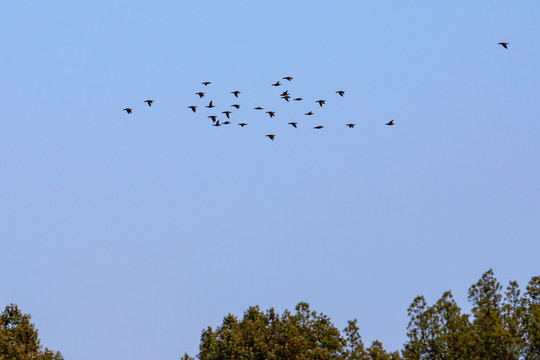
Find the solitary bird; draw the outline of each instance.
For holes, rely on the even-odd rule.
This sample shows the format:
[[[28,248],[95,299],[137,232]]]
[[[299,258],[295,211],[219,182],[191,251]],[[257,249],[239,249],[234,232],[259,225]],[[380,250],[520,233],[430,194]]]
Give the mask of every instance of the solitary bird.
[[[124,108],[123,110],[127,112],[127,114],[131,114],[132,113],[132,109],[130,108]]]
[[[342,91],[340,90],[335,92],[340,95],[342,98],[344,95],[345,91]]]
[[[506,49],[508,49],[508,44],[510,44],[505,42],[501,42],[497,44],[500,45],[504,47]]]
[[[238,104],[235,104],[231,105],[231,106],[237,109],[241,108],[240,107],[240,105]]]
[[[197,106],[188,106],[188,108],[190,108],[195,114]]]
[[[281,85],[279,81],[273,84],[271,85],[274,86],[280,86]]]
[[[213,108],[216,106],[213,105],[213,101],[210,101],[209,105],[206,106],[206,108]]]
[[[320,126],[315,126],[314,129],[321,129],[325,126],[318,125]]]
[[[235,95],[235,97],[238,97],[238,94],[242,93],[239,91],[233,91],[230,93]]]
[[[259,110],[263,110],[263,108],[261,107],[256,107],[253,109]]]
[[[210,82],[202,82],[203,85],[206,86],[212,83]]]
[[[289,96],[288,90],[284,91],[284,92],[279,95],[281,96]]]
[[[287,101],[288,102],[289,102],[290,96],[286,95],[285,96],[281,96],[281,98]]]
[[[319,103],[320,107],[324,106],[322,105],[325,104],[325,100],[318,100],[314,102]]]
[[[311,115],[315,114],[311,111],[307,113],[304,114],[307,115]]]
[[[226,121],[222,123],[225,125],[230,124],[230,121]]]
[[[290,81],[294,78],[292,77],[286,76],[288,77],[283,77],[282,79]]]
[[[221,113],[224,113],[228,119],[230,118],[229,115],[231,112],[232,111],[224,111]]]
[[[213,125],[213,126],[217,126],[215,127],[220,126],[222,125],[220,123],[218,119]]]
[[[215,123],[217,119],[217,116],[213,115],[209,115],[211,116],[206,116],[211,119],[213,119],[211,120]]]
[[[238,123],[239,126],[243,127],[247,125],[246,123]]]
[[[205,94],[204,92],[198,92],[194,94],[199,95],[200,98],[203,98]]]
[[[394,120],[391,120],[391,121],[385,124],[386,125],[392,126],[395,125],[394,122]]]
[[[352,128],[356,125],[354,123],[350,123],[345,125],[348,126],[350,128]]]
[[[292,125],[294,128],[297,128],[297,123],[295,122],[289,122],[288,124]]]
[[[144,103],[145,101],[148,105],[149,106],[151,107],[151,104],[155,101],[153,100],[145,100]]]
[[[266,113],[268,113],[270,117],[271,118],[275,116],[275,112],[271,111],[267,111]]]
[[[264,135],[269,138],[270,138],[270,140],[274,141],[274,139],[276,135],[270,134],[268,135]]]
[[[304,99],[302,98],[296,98],[292,100],[296,101],[300,101]]]

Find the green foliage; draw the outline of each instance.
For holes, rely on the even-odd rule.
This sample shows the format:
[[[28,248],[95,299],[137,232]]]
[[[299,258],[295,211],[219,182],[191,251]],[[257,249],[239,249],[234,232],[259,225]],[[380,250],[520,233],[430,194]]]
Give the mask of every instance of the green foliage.
[[[11,304],[6,307],[4,311],[0,316],[0,360],[64,360],[60,352],[54,352],[47,348],[43,348],[38,337],[38,332],[30,321],[30,315],[22,313],[15,304]]]

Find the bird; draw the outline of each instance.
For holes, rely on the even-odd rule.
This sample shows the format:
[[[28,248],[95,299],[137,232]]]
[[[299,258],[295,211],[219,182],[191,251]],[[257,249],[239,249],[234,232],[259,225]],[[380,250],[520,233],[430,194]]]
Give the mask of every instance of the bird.
[[[286,95],[287,96],[281,96],[281,98],[287,101],[288,102],[289,102],[290,96]]]
[[[311,111],[307,113],[304,114],[307,115],[311,115],[315,114]]]
[[[289,122],[288,124],[292,125],[294,128],[297,128],[297,123],[295,122]]]
[[[270,117],[271,118],[275,116],[275,112],[271,111],[267,111],[266,113],[268,113]]]
[[[230,118],[229,115],[231,112],[232,111],[224,111],[221,113],[224,113],[228,119]]]
[[[239,91],[233,91],[230,93],[235,95],[235,97],[238,97],[238,94],[242,93]]]
[[[285,92],[284,90],[284,92],[279,95],[281,96],[289,96],[288,91],[287,89]]]
[[[345,91],[342,91],[340,90],[335,92],[340,95],[342,98],[344,95]]]
[[[274,86],[280,86],[281,85],[279,81],[273,84],[271,85]]]
[[[319,103],[320,107],[324,106],[322,105],[325,104],[325,100],[318,100],[314,102]]]
[[[259,110],[263,110],[263,108],[261,107],[256,107],[253,109]]]
[[[274,139],[276,135],[272,134],[267,134],[269,135],[264,135],[269,138],[270,138],[270,140],[274,141]]]
[[[240,105],[236,104],[235,104],[231,105],[231,106],[237,109],[241,108],[240,107]]]
[[[350,123],[345,125],[348,126],[350,128],[352,128],[356,125],[354,123]]]
[[[145,101],[148,105],[149,106],[151,107],[151,104],[155,101],[153,100],[145,100],[144,103]]]
[[[283,77],[282,79],[290,81],[294,78],[293,77],[287,76],[288,77]]]
[[[238,123],[239,126],[243,127],[247,125],[246,123]]]
[[[216,106],[213,105],[213,101],[210,101],[209,105],[206,106],[206,108],[213,108]]]
[[[205,94],[204,92],[198,92],[194,94],[199,95],[200,98],[203,98]]]
[[[300,101],[304,99],[302,98],[296,98],[292,100],[296,101]]]
[[[509,49],[508,48],[509,43],[504,42],[501,42],[497,44],[500,45],[504,47],[505,49]]]
[[[230,121],[226,121],[222,123],[225,125],[230,124]]]
[[[213,122],[216,122],[217,116],[213,115],[209,115],[211,116],[207,116],[207,117],[212,119]]]
[[[210,84],[212,83],[210,82],[203,82],[200,84],[204,84],[202,85],[206,86]]]
[[[395,125],[394,122],[394,120],[391,120],[391,121],[385,124],[386,125],[392,126]]]
[[[321,129],[325,126],[318,125],[320,126],[315,126],[314,129]]]
[[[197,106],[188,106],[188,108],[190,108],[195,114]]]
[[[213,126],[217,126],[215,127],[220,126],[222,125],[220,123],[218,119],[213,125]]]
[[[127,114],[131,114],[132,112],[132,108],[124,108],[123,110],[127,112]]]

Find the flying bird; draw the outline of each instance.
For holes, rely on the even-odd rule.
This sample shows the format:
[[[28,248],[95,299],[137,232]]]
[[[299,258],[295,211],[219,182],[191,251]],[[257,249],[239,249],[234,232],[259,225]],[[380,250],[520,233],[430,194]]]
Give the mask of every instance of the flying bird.
[[[212,120],[215,124],[217,117],[218,116],[213,115],[209,115],[211,116],[206,116],[211,119],[212,119]]]
[[[230,118],[229,115],[231,112],[232,111],[224,111],[221,113],[224,113],[228,119]]]
[[[131,114],[132,112],[132,108],[125,108],[122,110],[127,112],[127,114]]]
[[[315,114],[311,111],[307,113],[304,114],[307,115],[311,115]]]
[[[336,91],[336,93],[340,95],[342,98],[344,95],[345,91],[343,91],[339,90],[341,91]]]
[[[153,100],[145,100],[144,103],[145,101],[148,105],[149,106],[151,107],[151,104],[155,101]]]
[[[190,108],[195,114],[197,106],[188,106],[188,108]]]
[[[213,105],[213,101],[210,101],[209,105],[206,106],[206,108],[213,108],[216,106]]]
[[[279,95],[281,96],[289,96],[288,90],[284,91],[284,92]]]
[[[243,127],[247,125],[246,123],[238,123],[239,126]]]
[[[237,108],[235,109],[238,109],[240,108],[240,105],[236,104],[234,104],[230,106]]]
[[[296,98],[292,100],[296,101],[300,101],[304,99],[302,98]]]
[[[295,122],[289,122],[288,124],[292,125],[294,128],[297,128],[297,123]]]
[[[325,100],[318,100],[314,102],[319,103],[320,107],[324,106],[322,105],[325,104]]]
[[[321,129],[325,126],[318,125],[320,126],[315,126],[314,129]]]
[[[222,123],[225,125],[230,124],[230,121],[226,121]]]
[[[205,94],[204,92],[198,92],[194,94],[198,95],[200,98],[203,98]]]
[[[505,49],[509,49],[508,48],[509,43],[504,42],[501,42],[497,44],[500,45],[504,47]]]
[[[253,109],[259,110],[263,110],[263,108],[261,107],[256,107]]]
[[[270,140],[274,141],[274,139],[276,135],[270,134],[268,135],[264,135],[269,138],[270,138]]]
[[[392,126],[395,125],[394,122],[394,120],[391,120],[391,121],[385,124],[386,125]]]
[[[281,96],[281,98],[287,101],[288,102],[289,102],[290,96],[286,95],[285,96]]]
[[[348,126],[350,128],[352,128],[356,125],[354,123],[350,123],[345,125]]]
[[[281,85],[279,81],[273,84],[271,85],[274,86],[280,86]]]
[[[204,84],[202,85],[206,86],[210,84],[212,83],[210,82],[203,82],[200,84]]]
[[[287,76],[288,77],[283,77],[282,79],[290,81],[294,78],[293,77]]]
[[[215,127],[220,126],[222,125],[220,123],[218,119],[213,125],[213,126],[217,126]]]
[[[242,93],[239,91],[233,91],[230,93],[235,95],[235,97],[238,97],[238,94]]]
[[[266,113],[268,113],[270,117],[271,118],[275,116],[275,112],[271,111],[267,111]]]

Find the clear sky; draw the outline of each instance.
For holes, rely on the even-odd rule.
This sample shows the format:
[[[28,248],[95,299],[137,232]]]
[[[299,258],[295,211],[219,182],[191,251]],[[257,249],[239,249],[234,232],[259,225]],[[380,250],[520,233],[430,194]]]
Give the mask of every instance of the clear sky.
[[[177,359],[184,351],[195,354],[203,328],[217,325],[228,312],[239,315],[250,305],[292,309],[299,300],[330,316],[341,329],[348,319],[358,318],[364,342],[380,339],[388,349],[399,349],[406,338],[406,309],[416,295],[424,294],[430,303],[450,288],[465,309],[467,288],[491,267],[503,283],[515,279],[522,285],[540,272],[540,121],[539,114],[540,3],[536,1],[151,1],[34,1],[0,2],[0,307],[13,302],[32,315],[45,345],[61,351],[67,359]],[[231,115],[232,126],[212,127],[207,115],[215,113],[203,107],[212,98],[218,114],[236,103],[245,105]],[[305,100],[287,103],[277,96],[284,89]],[[295,79],[278,89],[269,85],[286,75]],[[273,119],[250,108],[258,105],[277,113]],[[328,100],[323,109],[313,102],[318,99]],[[200,106],[196,115],[187,108],[190,104]],[[193,94],[202,90],[208,93],[203,100]],[[338,89],[347,91],[343,99],[333,92]],[[270,133],[278,135],[273,142],[263,136]],[[238,100],[228,92],[241,90]],[[510,42],[508,51],[496,44]],[[155,99],[151,109],[142,101]],[[396,127],[383,125],[394,118]],[[296,120],[298,130],[286,124]],[[121,109],[133,107],[131,116]],[[206,89],[200,82],[213,81]]]

